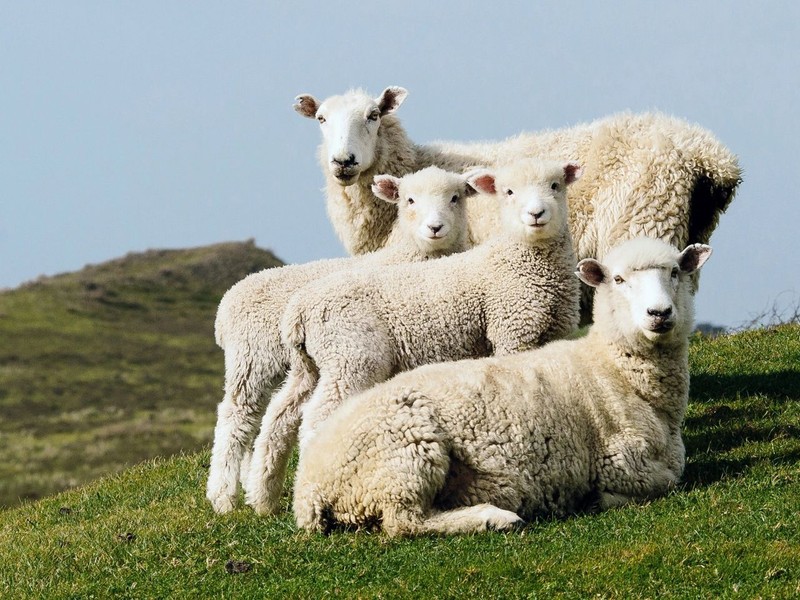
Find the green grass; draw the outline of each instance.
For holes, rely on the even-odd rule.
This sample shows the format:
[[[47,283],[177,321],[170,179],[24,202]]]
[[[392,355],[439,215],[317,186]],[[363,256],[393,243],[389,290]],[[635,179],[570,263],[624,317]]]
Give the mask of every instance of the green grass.
[[[210,441],[215,417],[214,408],[222,396],[223,354],[214,342],[213,322],[217,305],[224,291],[248,273],[280,263],[272,254],[248,243],[228,243],[186,250],[148,251],[51,278],[46,278],[0,294],[0,451],[0,505],[10,506],[26,498],[37,498],[83,483],[153,457],[200,449]]]
[[[289,511],[289,493],[284,497],[284,512],[276,518],[259,518],[246,508],[224,516],[214,515],[204,498],[208,451],[156,460],[86,486],[0,513],[0,596],[27,598],[102,598],[114,596],[141,598],[263,597],[268,598],[529,598],[794,598],[800,596],[800,435],[800,326],[792,325],[709,339],[696,337],[691,345],[692,393],[685,429],[688,459],[684,486],[662,499],[600,514],[534,522],[518,533],[394,540],[379,533],[335,532],[328,537],[297,532]],[[225,564],[250,565],[243,573],[229,573]]]

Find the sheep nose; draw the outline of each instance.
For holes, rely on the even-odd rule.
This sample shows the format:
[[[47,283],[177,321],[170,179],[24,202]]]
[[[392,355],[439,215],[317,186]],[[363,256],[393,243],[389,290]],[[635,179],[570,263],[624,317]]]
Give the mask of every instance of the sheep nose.
[[[647,309],[647,313],[649,316],[661,318],[668,318],[672,313],[672,307],[668,307],[664,309]]]
[[[429,228],[434,234],[439,232],[443,227],[443,224],[436,224],[434,225],[428,225]]]
[[[333,158],[332,162],[340,166],[345,168],[354,166],[359,163],[356,162],[355,155],[351,153],[347,158]]]
[[[543,216],[545,212],[544,208],[538,212],[534,213],[535,212],[531,211],[529,213],[533,218],[537,220]]]

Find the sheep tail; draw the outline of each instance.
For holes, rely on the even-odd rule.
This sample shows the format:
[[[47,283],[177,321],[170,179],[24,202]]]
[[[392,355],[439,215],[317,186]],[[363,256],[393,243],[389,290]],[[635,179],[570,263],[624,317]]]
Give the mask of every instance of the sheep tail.
[[[293,310],[291,305],[284,315],[282,326],[282,335],[286,345],[299,351],[305,355],[305,343],[306,337],[304,316],[300,310]]]
[[[306,345],[306,324],[305,311],[301,309],[296,301],[290,301],[284,314],[281,325],[281,333],[284,345],[291,350],[291,368],[308,374],[311,380],[315,381],[318,376],[318,370],[315,362],[308,352]]]

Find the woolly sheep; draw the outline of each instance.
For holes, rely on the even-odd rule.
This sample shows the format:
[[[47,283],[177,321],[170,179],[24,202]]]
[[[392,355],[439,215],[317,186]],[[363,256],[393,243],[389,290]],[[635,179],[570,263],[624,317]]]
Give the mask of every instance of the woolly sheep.
[[[323,138],[319,154],[326,181],[327,208],[337,234],[350,254],[359,254],[380,248],[386,243],[397,208],[375,201],[369,186],[375,173],[388,173],[399,176],[433,164],[457,173],[475,165],[496,166],[525,156],[578,161],[586,169],[580,182],[569,189],[570,227],[578,258],[601,257],[618,242],[642,235],[660,238],[676,246],[708,242],[721,214],[727,208],[742,177],[737,158],[707,131],[695,125],[658,113],[631,114],[624,113],[564,129],[519,135],[499,142],[479,143],[439,142],[420,146],[409,139],[395,113],[407,96],[407,90],[395,86],[386,88],[376,99],[357,89],[321,102],[309,94],[298,95],[294,108],[301,115],[319,120]],[[469,215],[472,239],[480,244],[497,231],[498,223],[494,206],[472,201]],[[583,323],[591,319],[591,296],[587,287],[582,302]]]
[[[219,407],[206,494],[215,511],[222,513],[232,510],[235,502],[239,476],[245,484],[249,458],[248,451],[269,395],[281,382],[288,368],[289,356],[280,339],[280,318],[291,294],[309,283],[339,271],[423,260],[465,250],[469,246],[464,199],[475,192],[464,176],[446,172],[436,167],[430,167],[401,179],[388,175],[377,176],[374,183],[377,195],[388,205],[403,201],[392,235],[392,243],[380,251],[357,257],[327,260],[266,270],[250,275],[232,287],[224,296],[219,306],[216,321],[216,340],[225,352],[225,395]]]
[[[603,509],[661,495],[674,487],[684,469],[685,453],[680,430],[689,394],[688,339],[694,317],[689,275],[701,267],[712,251],[707,245],[693,244],[681,252],[661,241],[643,238],[629,241],[611,251],[602,262],[587,258],[578,264],[578,277],[596,290],[593,325],[585,338],[552,343],[539,349],[510,356],[431,365],[406,373],[345,402],[301,454],[295,483],[294,510],[298,526],[320,532],[335,523],[362,526],[379,523],[388,534],[461,533],[514,527],[537,514],[563,515],[587,507]]]
[[[268,408],[254,449],[246,501],[263,515],[277,510],[290,451],[296,439],[301,407],[300,450],[315,433],[321,423],[346,397],[366,389],[400,371],[433,362],[516,352],[568,335],[577,327],[579,316],[579,285],[573,274],[576,262],[567,225],[566,188],[581,176],[578,164],[528,160],[501,168],[494,174],[486,170],[473,173],[468,179],[475,188],[498,197],[481,199],[501,203],[505,226],[499,237],[471,250],[427,264],[402,265],[369,274],[351,272],[304,289],[289,301],[282,323],[284,344],[298,350],[285,385]]]

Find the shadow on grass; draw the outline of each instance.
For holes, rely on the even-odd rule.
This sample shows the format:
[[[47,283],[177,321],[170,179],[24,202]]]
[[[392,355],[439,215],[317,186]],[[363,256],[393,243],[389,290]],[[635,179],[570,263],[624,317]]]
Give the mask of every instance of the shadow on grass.
[[[714,454],[692,458],[687,465],[682,480],[681,487],[687,491],[705,487],[723,480],[738,479],[746,475],[747,470],[757,465],[768,461],[771,466],[797,464],[800,460],[800,449],[786,449],[788,451],[768,456],[752,456],[740,459],[732,459],[720,457]]]
[[[699,402],[716,401],[726,397],[735,398],[736,396],[761,394],[774,396],[780,398],[792,396],[796,399],[800,398],[800,371],[788,370],[767,374],[745,375],[725,375],[703,374],[691,375],[691,397],[693,401]]]
[[[789,412],[800,400],[800,371],[788,370],[770,374],[752,375],[716,375],[700,374],[692,377],[691,400],[695,414],[687,418],[684,425],[684,437],[688,460],[683,479],[683,488],[690,489],[707,486],[724,479],[740,478],[752,467],[767,462],[772,465],[793,464],[800,462],[800,446],[795,442],[800,439],[800,424]],[[744,446],[748,447],[747,456],[741,457]],[[729,453],[737,454],[737,458],[730,458]]]
[[[712,452],[723,453],[734,449],[747,443],[766,443],[783,438],[791,438],[800,439],[800,425],[789,418],[782,418],[782,413],[797,402],[788,398],[784,403],[777,403],[773,400],[767,402],[759,401],[744,406],[740,405],[730,406],[723,401],[718,404],[708,405],[698,409],[701,413],[686,418],[684,425],[684,439],[688,452]]]

